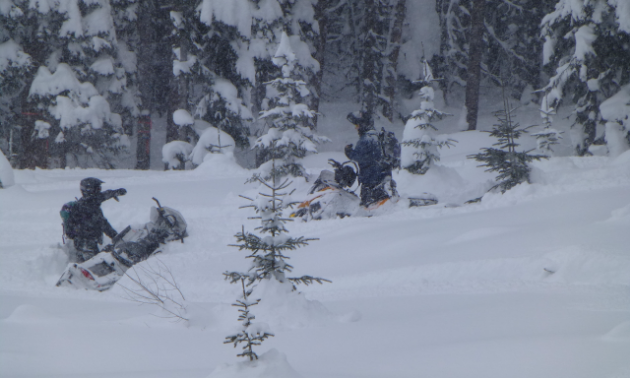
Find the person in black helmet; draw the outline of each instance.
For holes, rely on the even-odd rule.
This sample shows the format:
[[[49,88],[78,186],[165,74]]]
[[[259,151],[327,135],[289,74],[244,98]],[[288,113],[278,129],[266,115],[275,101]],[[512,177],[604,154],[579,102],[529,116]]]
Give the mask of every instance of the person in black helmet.
[[[98,244],[102,244],[103,240],[103,232],[109,237],[113,238],[117,235],[117,231],[113,228],[104,216],[100,207],[101,203],[109,199],[118,197],[126,194],[126,189],[122,188],[114,190],[101,191],[101,185],[104,182],[97,178],[90,177],[82,180],[80,186],[82,196],[73,207],[71,219],[69,219],[69,226],[70,230],[66,230],[67,237],[71,234],[76,255],[75,262],[82,262],[87,260],[99,253]]]
[[[351,143],[345,147],[345,153],[348,158],[356,162],[359,167],[358,178],[361,185],[361,205],[366,207],[382,200],[390,197],[389,193],[385,190],[384,185],[388,177],[391,178],[392,172],[392,167],[384,161],[384,155],[379,140],[378,132],[375,130],[372,122],[368,115],[360,111],[347,114],[347,120],[355,125],[359,135],[359,139],[355,147]]]

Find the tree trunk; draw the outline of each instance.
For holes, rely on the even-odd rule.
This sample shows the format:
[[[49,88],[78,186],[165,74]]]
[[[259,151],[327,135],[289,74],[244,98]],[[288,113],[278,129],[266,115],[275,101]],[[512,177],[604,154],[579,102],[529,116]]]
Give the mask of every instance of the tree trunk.
[[[316,95],[313,101],[313,110],[319,114],[319,105],[321,100],[322,90],[322,85],[325,62],[325,54],[328,35],[328,26],[329,22],[328,15],[328,9],[332,1],[333,0],[318,0],[314,7],[315,14],[314,17],[319,25],[319,34],[315,48],[316,49],[314,58],[319,62],[319,70],[316,74],[314,86],[315,88]],[[319,116],[316,116],[313,129],[316,130]]]
[[[397,66],[402,40],[402,30],[403,24],[406,14],[406,0],[398,0],[395,9],[394,21],[390,36],[390,44],[391,48],[388,60],[388,64],[385,81],[384,93],[389,100],[383,111],[385,118],[386,116],[391,123],[393,121],[395,110],[395,101],[397,78]]]
[[[150,169],[150,147],[152,123],[150,114],[144,114],[138,118],[136,129],[137,141],[137,145],[136,156],[137,160],[135,169],[144,170]]]
[[[484,22],[485,6],[486,0],[474,0],[471,12],[471,27],[469,43],[469,61],[467,74],[466,95],[465,104],[467,112],[466,119],[468,126],[468,130],[476,130],[478,114],[479,94],[481,71],[481,61],[483,53],[483,39],[485,27]]]
[[[365,23],[364,40],[362,48],[362,70],[360,78],[361,84],[361,109],[367,116],[370,121],[372,120],[375,108],[377,104],[377,97],[379,90],[378,82],[381,76],[379,73],[379,67],[381,55],[378,49],[377,35],[379,35],[378,28],[378,19],[377,12],[378,0],[365,0]]]

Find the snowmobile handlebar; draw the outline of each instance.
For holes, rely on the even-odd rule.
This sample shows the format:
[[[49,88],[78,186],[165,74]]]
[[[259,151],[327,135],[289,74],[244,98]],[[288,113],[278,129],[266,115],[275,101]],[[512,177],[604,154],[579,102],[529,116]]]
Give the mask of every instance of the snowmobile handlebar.
[[[107,251],[109,252],[113,251],[114,247],[118,244],[131,229],[131,226],[127,226],[125,229],[112,238],[112,242],[108,245],[103,248],[103,251]]]
[[[157,210],[160,217],[164,219],[169,226],[173,231],[177,228],[177,222],[178,224],[176,217],[170,214],[166,214],[166,213],[164,209],[161,205],[159,201],[159,200],[154,197],[151,198],[156,202],[157,206]],[[177,235],[179,240],[180,239],[183,244],[184,242],[184,236],[186,235],[180,235],[176,233],[176,237]]]

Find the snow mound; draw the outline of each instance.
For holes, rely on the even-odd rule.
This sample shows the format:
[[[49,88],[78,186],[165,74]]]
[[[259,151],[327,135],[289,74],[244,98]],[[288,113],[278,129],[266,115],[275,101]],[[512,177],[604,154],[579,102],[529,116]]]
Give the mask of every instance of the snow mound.
[[[619,341],[630,342],[630,321],[625,321],[615,327],[604,336],[604,340],[611,341]]]
[[[313,300],[306,299],[304,295],[297,291],[292,291],[291,284],[281,283],[275,280],[264,280],[254,289],[253,296],[257,298],[261,298],[261,302],[253,310],[257,319],[270,325],[272,332],[282,330],[304,328],[323,325],[333,319],[333,315],[329,311],[321,302]]]
[[[199,140],[190,154],[190,159],[194,164],[199,165],[203,162],[205,157],[210,154],[223,154],[232,158],[235,144],[233,138],[228,134],[210,125],[209,127],[205,128],[201,134]]]
[[[0,188],[6,188],[15,184],[14,175],[13,170],[9,162],[0,150]]]
[[[613,160],[611,161],[611,165],[615,166],[624,167],[630,167],[630,150],[627,151],[621,154]],[[627,170],[630,171],[630,169]]]
[[[611,216],[608,221],[630,221],[630,204],[612,211]]]
[[[199,166],[189,173],[190,175],[199,176],[210,176],[215,178],[220,177],[234,177],[247,176],[249,175],[249,171],[241,167],[236,161],[233,155],[229,154],[215,154],[207,153],[203,159],[203,162]]]
[[[8,322],[17,323],[26,323],[39,322],[46,321],[50,319],[50,315],[44,311],[40,308],[36,306],[28,304],[24,304],[17,307],[4,321]]]
[[[195,121],[188,111],[187,111],[183,109],[177,109],[173,114],[173,121],[176,125],[180,126],[193,125]]]
[[[630,285],[630,277],[627,273],[630,269],[630,258],[623,255],[612,255],[601,251],[591,250],[585,247],[571,247],[569,248],[557,251],[545,255],[545,260],[544,267],[552,274],[548,278],[549,281],[562,283],[569,283],[575,285],[594,285],[609,286],[622,285],[620,286]]]
[[[181,141],[173,141],[166,144],[162,147],[162,162],[167,163],[170,169],[178,168],[182,162],[186,160],[193,150],[193,146],[187,142]]]
[[[462,203],[476,195],[481,195],[476,192],[463,189],[468,187],[465,181],[454,168],[438,165],[434,165],[423,175],[412,174],[405,170],[401,170],[397,173],[394,173],[394,180],[396,181],[398,190],[402,197],[414,197],[419,195],[424,192],[428,192],[438,196],[439,201],[443,203],[448,202]]]
[[[259,356],[258,360],[248,361],[232,364],[224,364],[217,367],[207,378],[301,378],[301,375],[290,366],[285,355],[274,349],[272,349],[267,352]]]
[[[446,243],[448,245],[459,244],[481,239],[494,237],[505,234],[511,231],[515,230],[511,228],[501,227],[494,227],[492,228],[482,228],[467,232],[454,238]]]

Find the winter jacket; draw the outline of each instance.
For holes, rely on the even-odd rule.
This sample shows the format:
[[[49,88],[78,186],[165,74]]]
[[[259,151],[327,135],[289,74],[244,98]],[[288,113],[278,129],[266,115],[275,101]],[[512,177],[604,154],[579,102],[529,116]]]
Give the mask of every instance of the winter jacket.
[[[100,207],[101,203],[113,197],[116,193],[108,190],[92,197],[83,197],[78,201],[76,210],[77,214],[75,219],[78,221],[73,226],[78,239],[95,240],[102,243],[102,234],[105,233],[108,237],[112,238],[118,234],[104,216]]]
[[[354,147],[348,146],[345,152],[347,157],[357,163],[359,167],[359,175],[358,173],[359,182],[363,185],[373,187],[379,184],[388,176],[392,175],[391,166],[385,162],[378,136],[378,131],[371,130],[361,134],[359,140]]]

